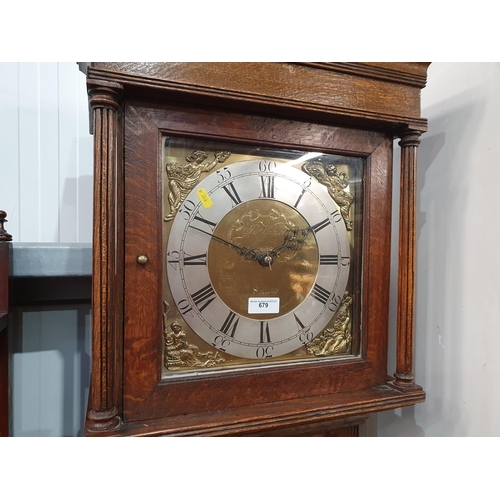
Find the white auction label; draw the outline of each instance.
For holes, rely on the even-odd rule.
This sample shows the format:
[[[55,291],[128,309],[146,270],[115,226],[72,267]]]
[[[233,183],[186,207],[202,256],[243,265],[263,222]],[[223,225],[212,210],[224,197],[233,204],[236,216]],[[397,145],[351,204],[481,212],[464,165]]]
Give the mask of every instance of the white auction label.
[[[262,314],[279,313],[279,308],[280,298],[248,298],[248,314]]]

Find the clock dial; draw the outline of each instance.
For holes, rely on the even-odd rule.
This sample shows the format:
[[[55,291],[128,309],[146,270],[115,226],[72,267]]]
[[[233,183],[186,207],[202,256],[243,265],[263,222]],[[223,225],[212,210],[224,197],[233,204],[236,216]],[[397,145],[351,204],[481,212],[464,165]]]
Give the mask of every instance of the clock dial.
[[[324,329],[340,306],[349,277],[350,249],[345,223],[338,207],[326,189],[308,174],[286,163],[268,160],[250,160],[229,164],[210,174],[185,196],[173,221],[167,246],[167,273],[172,298],[183,319],[198,336],[221,352],[248,359],[268,359],[283,355],[300,348],[309,342]]]

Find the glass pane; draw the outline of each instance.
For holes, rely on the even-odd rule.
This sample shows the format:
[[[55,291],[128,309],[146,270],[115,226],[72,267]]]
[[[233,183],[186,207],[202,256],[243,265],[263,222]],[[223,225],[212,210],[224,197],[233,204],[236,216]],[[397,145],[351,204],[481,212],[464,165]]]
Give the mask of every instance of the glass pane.
[[[164,353],[163,377],[209,370],[229,370],[286,363],[339,359],[360,354],[361,248],[364,162],[362,158],[301,151],[276,149],[165,136],[162,166],[164,271],[163,275]]]

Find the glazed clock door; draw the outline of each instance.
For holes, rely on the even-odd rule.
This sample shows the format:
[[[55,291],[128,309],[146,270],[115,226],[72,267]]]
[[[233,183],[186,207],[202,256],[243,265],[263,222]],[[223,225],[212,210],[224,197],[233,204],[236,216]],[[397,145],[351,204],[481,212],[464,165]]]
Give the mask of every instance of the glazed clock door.
[[[390,252],[391,137],[381,133],[222,111],[129,102],[125,110],[125,301],[123,403],[125,422],[186,415],[359,390],[386,383],[389,260]]]
[[[326,328],[329,322],[342,303],[349,275],[350,251],[346,225],[337,205],[320,183],[314,181],[309,174],[292,166],[298,161],[280,162],[262,158],[230,163],[214,172],[194,187],[182,202],[170,230],[166,256],[167,280],[172,296],[170,301],[190,328],[210,346],[227,355],[244,359],[275,359],[305,346]],[[215,363],[222,365],[224,361],[220,355],[208,358],[206,363],[197,362],[194,352],[190,356],[182,342],[176,349],[176,337],[167,323],[166,369],[170,369]],[[313,169],[312,162],[300,161],[300,152],[298,164]],[[170,186],[173,178],[180,182],[179,177],[170,174]],[[317,161],[316,168],[324,171],[323,165]],[[181,173],[186,167],[176,162]],[[265,152],[259,149],[259,157]]]

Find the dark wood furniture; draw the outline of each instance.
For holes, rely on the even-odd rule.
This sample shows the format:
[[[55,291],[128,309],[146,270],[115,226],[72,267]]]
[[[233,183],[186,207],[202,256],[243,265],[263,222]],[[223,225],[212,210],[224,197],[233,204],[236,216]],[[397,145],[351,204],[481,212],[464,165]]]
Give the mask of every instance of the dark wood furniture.
[[[9,247],[7,242],[12,241],[12,236],[5,230],[4,225],[7,216],[6,212],[0,210],[0,437],[4,437],[9,436],[9,362],[8,339],[8,330],[9,290]]]
[[[424,402],[425,391],[415,383],[413,372],[416,160],[420,134],[426,131],[427,121],[420,116],[420,92],[426,82],[427,63],[89,63],[81,66],[86,71],[95,147],[93,281],[93,355],[86,435],[314,435],[333,436],[358,435],[359,427],[371,413]],[[340,362],[278,367],[261,373],[256,370],[197,378],[162,380],[162,261],[161,142],[165,134],[289,148],[326,151],[363,157],[367,166],[362,274],[363,278],[361,324],[362,334],[362,356]],[[400,137],[401,157],[398,314],[396,374],[387,376],[387,362],[392,180],[392,141]],[[137,264],[139,255],[148,255],[147,265]]]

